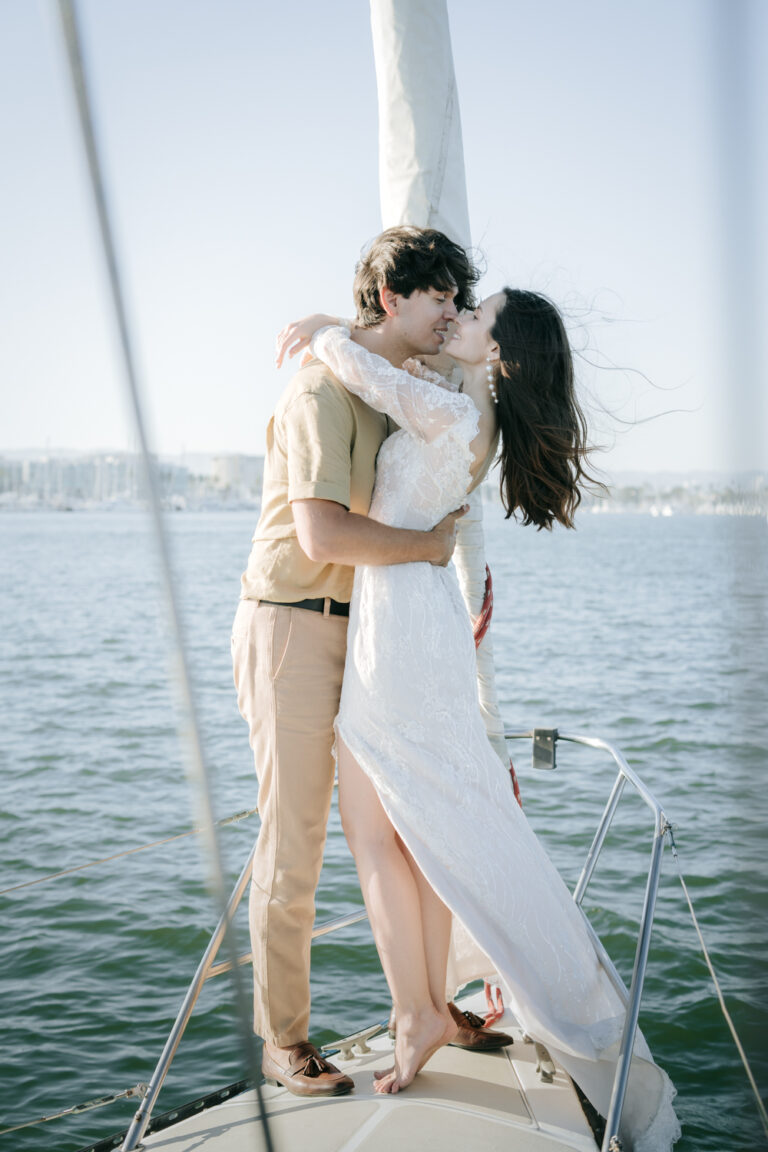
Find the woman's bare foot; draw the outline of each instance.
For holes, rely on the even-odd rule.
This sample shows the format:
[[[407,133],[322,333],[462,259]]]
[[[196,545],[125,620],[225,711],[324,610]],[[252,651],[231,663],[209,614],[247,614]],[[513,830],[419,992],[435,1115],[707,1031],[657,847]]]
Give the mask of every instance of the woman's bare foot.
[[[410,1014],[398,1014],[395,1050],[395,1063],[392,1068],[374,1073],[375,1081],[374,1088],[376,1092],[394,1094],[409,1085],[416,1075],[438,1049],[454,1038],[458,1030],[456,1024],[446,1009],[444,1014],[431,1007],[422,1012]]]

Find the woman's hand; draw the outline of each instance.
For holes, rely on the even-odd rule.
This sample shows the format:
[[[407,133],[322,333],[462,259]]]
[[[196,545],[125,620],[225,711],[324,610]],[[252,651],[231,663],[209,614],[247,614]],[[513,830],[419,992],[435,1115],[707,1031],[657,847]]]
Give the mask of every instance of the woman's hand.
[[[278,333],[276,347],[276,367],[281,368],[286,352],[290,359],[303,349],[307,347],[314,333],[324,326],[337,326],[340,318],[323,314],[313,314],[301,320],[289,323]]]
[[[438,372],[432,369],[421,360],[416,358],[408,358],[402,365],[403,369],[413,376],[441,387],[448,390],[454,390],[446,379]]]

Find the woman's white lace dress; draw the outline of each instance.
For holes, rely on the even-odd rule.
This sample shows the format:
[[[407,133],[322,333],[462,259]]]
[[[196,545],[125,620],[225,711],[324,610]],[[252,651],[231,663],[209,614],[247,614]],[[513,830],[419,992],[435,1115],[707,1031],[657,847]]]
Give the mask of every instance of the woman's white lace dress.
[[[337,733],[374,784],[386,812],[433,888],[454,914],[454,972],[457,982],[496,972],[501,978],[512,1010],[523,1028],[551,1050],[605,1116],[609,1100],[624,1008],[597,958],[581,914],[514,798],[510,778],[487,739],[478,704],[473,633],[453,568],[412,563],[383,567],[357,567],[350,610],[348,646]],[[343,328],[326,328],[314,335],[313,351],[349,389],[400,426],[380,447],[370,517],[393,526],[426,530],[463,503],[471,482],[472,444],[480,416],[471,398],[438,385],[432,372],[419,379],[360,347]],[[626,1148],[651,1152],[669,1148],[680,1130],[671,1105],[673,1090],[639,1036],[623,1128]]]

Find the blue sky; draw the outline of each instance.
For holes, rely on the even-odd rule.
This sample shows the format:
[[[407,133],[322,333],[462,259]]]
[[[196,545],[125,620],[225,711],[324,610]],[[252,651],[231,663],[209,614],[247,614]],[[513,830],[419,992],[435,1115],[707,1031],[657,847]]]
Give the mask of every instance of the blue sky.
[[[766,134],[768,6],[758,0],[538,1],[448,0],[462,115],[472,235],[487,261],[486,292],[506,282],[547,291],[570,315],[580,377],[607,471],[768,468],[766,389]],[[352,272],[360,247],[379,230],[375,81],[367,4],[362,0],[260,4],[238,0],[90,0],[80,8],[154,443],[161,452],[261,452],[269,413],[288,377],[273,368],[274,334],[287,320],[319,308],[349,313]],[[0,144],[5,163],[0,199],[0,291],[5,331],[0,347],[3,407],[0,450],[40,446],[92,449],[132,447],[132,437],[54,6],[41,1],[5,0],[0,5]],[[744,47],[735,67],[745,92],[721,128],[729,12],[743,16]]]

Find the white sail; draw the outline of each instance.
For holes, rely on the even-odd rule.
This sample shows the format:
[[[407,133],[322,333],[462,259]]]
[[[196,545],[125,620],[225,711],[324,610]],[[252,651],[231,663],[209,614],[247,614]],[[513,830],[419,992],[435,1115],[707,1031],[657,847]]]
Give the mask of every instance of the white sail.
[[[384,227],[407,223],[438,229],[466,248],[470,238],[461,128],[446,5],[445,0],[371,0],[371,14],[379,103],[379,149],[381,209]]]
[[[378,90],[380,191],[383,228],[404,224],[436,228],[464,247],[471,245],[461,127],[446,4],[445,0],[371,0],[371,20]],[[460,523],[454,558],[462,591],[471,616],[476,618],[482,607],[485,584],[485,555],[482,502],[479,492],[470,499],[470,511]],[[505,766],[509,763],[496,692],[492,646],[489,630],[478,650],[478,691],[486,728],[492,744]]]

